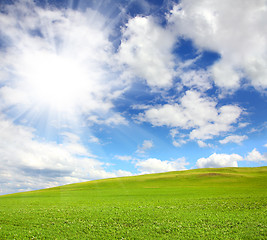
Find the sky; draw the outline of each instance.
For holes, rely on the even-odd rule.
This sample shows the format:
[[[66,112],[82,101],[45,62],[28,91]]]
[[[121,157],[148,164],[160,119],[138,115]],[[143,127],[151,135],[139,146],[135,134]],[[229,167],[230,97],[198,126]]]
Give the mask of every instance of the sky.
[[[182,0],[178,1],[164,0],[57,0],[22,0],[18,1],[2,0],[0,4],[0,194],[4,194],[45,188],[97,179],[210,167],[255,167],[267,165],[267,28],[267,0]]]

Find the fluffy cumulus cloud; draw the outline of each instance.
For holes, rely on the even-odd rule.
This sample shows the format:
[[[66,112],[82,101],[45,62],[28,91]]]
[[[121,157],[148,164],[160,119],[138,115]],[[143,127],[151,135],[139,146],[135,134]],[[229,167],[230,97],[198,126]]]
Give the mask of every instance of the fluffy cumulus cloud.
[[[143,174],[156,173],[172,171],[185,170],[186,170],[186,167],[184,166],[188,165],[188,164],[185,159],[186,158],[180,158],[176,160],[168,161],[163,161],[159,159],[153,158],[149,158],[149,159],[141,161],[141,160],[137,162],[135,166],[137,167],[138,171],[140,171],[142,175]]]
[[[113,69],[114,57],[112,43],[108,40],[112,30],[106,26],[106,19],[94,10],[88,9],[83,12],[76,11],[69,9],[51,10],[38,7],[31,0],[23,0],[11,5],[6,5],[0,15],[1,34],[4,50],[0,52],[0,68],[2,73],[0,77],[1,86],[0,91],[1,104],[0,109],[18,105],[20,109],[32,108],[33,103],[58,111],[70,114],[86,114],[93,112],[102,115],[108,113],[113,106],[113,100],[121,94],[125,86],[124,82],[118,77]],[[115,120],[111,117],[111,122],[124,121],[116,116]]]
[[[114,156],[115,159],[118,159],[122,161],[129,161],[133,159],[133,157],[128,155],[122,155],[124,156],[118,155]]]
[[[217,86],[229,90],[233,90],[239,88],[241,84],[241,79],[245,77],[255,88],[261,90],[267,88],[267,44],[267,31],[264,30],[267,19],[267,5],[265,0],[239,0],[235,1],[227,0],[223,1],[217,0],[207,0],[203,1],[193,0],[182,0],[179,4],[175,5],[168,17],[169,24],[173,24],[173,30],[179,35],[193,40],[194,44],[199,48],[214,51],[221,55],[221,59],[214,65],[211,68],[212,75]]]
[[[196,165],[199,168],[211,168],[230,167],[238,167],[238,161],[242,161],[243,159],[243,157],[237,154],[229,154],[231,155],[225,154],[217,154],[215,153],[213,154],[207,158],[201,158],[197,160]]]
[[[200,91],[205,91],[211,88],[212,88],[211,79],[211,74],[209,71],[201,70],[191,70],[189,71],[182,71],[179,75],[180,79],[181,77],[182,86],[187,86],[185,87],[196,89]]]
[[[144,140],[141,146],[139,146],[136,152],[139,153],[143,154],[144,153],[148,150],[152,148],[154,145],[153,146],[153,141],[151,140]]]
[[[201,140],[198,140],[197,142],[198,146],[202,148],[207,147],[213,147],[213,145],[209,143],[207,143]]]
[[[199,168],[209,168],[228,167],[238,167],[238,162],[241,161],[245,161],[243,160],[254,162],[266,162],[267,160],[267,156],[266,154],[262,154],[254,148],[251,152],[250,152],[244,157],[241,156],[237,154],[217,154],[215,153],[210,156],[206,158],[201,158],[197,160],[196,165]]]
[[[249,152],[245,159],[249,161],[255,162],[259,162],[263,161],[267,162],[267,154],[262,154],[258,151],[257,150],[255,147],[250,153]]]
[[[114,113],[110,113],[103,116],[94,115],[90,115],[87,119],[88,123],[90,124],[109,125],[107,126],[114,125],[127,125],[128,123],[128,122],[121,114],[112,112]]]
[[[100,144],[100,139],[94,136],[90,136],[88,141],[92,143]]]
[[[182,0],[178,4],[173,6],[173,8],[167,16],[167,21],[165,26],[160,25],[156,19],[150,16],[142,17],[140,16],[130,19],[127,25],[122,32],[122,41],[118,55],[120,62],[127,65],[130,73],[135,76],[145,79],[147,83],[150,87],[170,87],[174,77],[179,76],[184,86],[201,88],[202,90],[206,90],[212,87],[211,82],[213,80],[217,86],[224,90],[232,91],[237,89],[241,86],[244,79],[258,90],[264,90],[267,86],[267,53],[267,32],[263,31],[267,17],[267,6],[265,0],[245,0],[247,1],[237,0],[233,4],[231,0],[222,1],[218,0],[213,1],[209,0],[202,1],[194,0]],[[197,71],[193,70],[184,72],[177,70],[175,63],[178,63],[178,69],[183,69],[184,63],[178,61],[172,52],[177,41],[180,37],[192,40],[196,48],[217,52],[221,57],[217,62],[210,67],[209,71]]]
[[[185,135],[181,135],[177,129],[175,128],[174,128],[170,130],[170,134],[172,138],[172,143],[175,147],[179,147],[186,143],[187,143],[188,140],[184,139],[186,137]]]
[[[132,173],[121,170],[111,172],[105,171],[105,164],[101,162],[82,145],[78,136],[72,133],[66,132],[62,133],[64,140],[62,144],[58,144],[53,142],[45,142],[38,140],[32,128],[13,124],[11,121],[1,116],[0,121],[0,161],[1,167],[0,171],[1,187],[1,191],[4,193],[48,187],[93,179],[130,175]]]
[[[222,140],[218,141],[222,144],[226,144],[230,142],[236,143],[239,144],[243,141],[247,139],[248,137],[245,135],[231,135],[229,136],[228,136]]]
[[[149,122],[154,126],[166,126],[174,128],[174,127],[184,129],[191,130],[190,135],[190,139],[201,139],[199,140],[211,139],[215,136],[232,129],[234,123],[236,123],[242,111],[240,107],[233,105],[225,105],[221,107],[216,107],[217,103],[214,99],[207,97],[196,91],[192,90],[188,90],[185,95],[181,98],[179,103],[152,106],[143,113],[139,114],[139,120]]]
[[[176,40],[171,31],[160,26],[153,17],[141,17],[139,16],[132,19],[130,19],[127,25],[122,32],[122,42],[120,46],[118,57],[121,63],[127,65],[129,73],[134,76],[144,79],[150,87],[164,88],[171,87],[174,74],[173,66],[174,68],[174,56],[171,54],[173,46]]]

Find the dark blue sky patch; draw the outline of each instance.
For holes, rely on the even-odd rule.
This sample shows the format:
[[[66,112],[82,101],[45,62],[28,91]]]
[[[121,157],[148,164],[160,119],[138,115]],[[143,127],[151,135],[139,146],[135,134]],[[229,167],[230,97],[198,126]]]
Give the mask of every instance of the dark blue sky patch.
[[[147,2],[152,4],[160,6],[161,5],[164,3],[164,0],[146,0]]]
[[[266,121],[267,111],[266,113],[267,107],[267,99],[265,95],[263,95],[253,88],[251,86],[250,88],[238,90],[235,94],[230,97],[226,102],[240,104],[245,110],[247,112],[251,122],[256,125],[261,124]],[[232,97],[232,101],[230,100]]]
[[[267,101],[266,96],[265,96],[256,90],[252,87],[251,87],[244,89],[240,89],[235,92],[235,94],[230,94],[220,100],[217,106],[219,108],[225,105],[235,105],[241,108],[242,109],[242,113],[239,119],[240,122],[246,122],[250,124],[245,128],[247,130],[241,129],[240,131],[244,132],[241,134],[249,134],[250,130],[252,129],[256,129],[260,128],[266,124],[266,117]]]
[[[3,52],[10,43],[8,37],[4,36],[1,34],[0,35],[0,51],[2,51]]]
[[[33,30],[29,30],[29,34],[32,36],[36,37],[40,37],[43,38],[44,37],[43,34],[40,29],[31,29]]]
[[[207,51],[203,51],[200,59],[199,59],[195,62],[195,66],[196,65],[200,68],[205,69],[213,64],[221,58],[220,54],[219,54],[215,52]]]
[[[148,4],[144,1],[137,0],[135,1],[129,2],[131,3],[127,6],[126,10],[128,15],[129,14],[132,17],[134,17],[138,15],[147,15],[149,12],[149,4]]]
[[[177,55],[182,61],[186,61],[187,60],[196,58],[199,54],[197,49],[194,46],[192,40],[181,38],[180,38],[173,50],[173,54]]]
[[[1,0],[0,3],[0,8],[1,10],[2,6],[8,5],[11,4],[12,4],[17,1],[13,0]]]
[[[77,10],[79,7],[79,5],[81,1],[79,0],[72,0],[71,7],[72,9]]]

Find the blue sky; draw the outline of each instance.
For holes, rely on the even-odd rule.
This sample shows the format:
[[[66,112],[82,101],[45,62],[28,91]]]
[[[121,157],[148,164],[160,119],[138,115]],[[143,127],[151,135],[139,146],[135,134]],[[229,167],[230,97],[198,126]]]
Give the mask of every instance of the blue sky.
[[[266,121],[267,57],[267,33],[264,29],[267,21],[267,4],[265,0],[209,1],[190,0],[172,1],[163,0],[101,1],[38,1],[22,0],[18,1],[1,1],[0,10],[0,194],[31,190],[96,179],[209,167],[253,167],[266,165],[267,157]]]

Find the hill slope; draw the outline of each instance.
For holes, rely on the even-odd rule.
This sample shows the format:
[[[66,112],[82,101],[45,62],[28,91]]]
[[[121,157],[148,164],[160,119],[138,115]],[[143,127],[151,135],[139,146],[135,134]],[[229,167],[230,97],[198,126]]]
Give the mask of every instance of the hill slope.
[[[236,168],[202,169],[109,179],[99,180],[69,185],[48,189],[8,195],[0,197],[0,239],[120,239],[202,239],[206,238],[229,239],[266,239],[266,234],[267,172],[267,166],[258,168]]]

